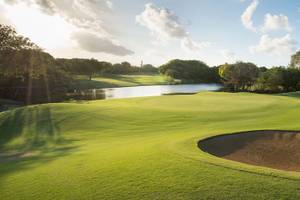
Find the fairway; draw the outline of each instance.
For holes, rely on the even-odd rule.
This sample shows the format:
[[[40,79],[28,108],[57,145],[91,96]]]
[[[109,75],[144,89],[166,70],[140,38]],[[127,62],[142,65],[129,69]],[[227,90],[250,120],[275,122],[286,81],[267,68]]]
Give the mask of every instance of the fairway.
[[[93,80],[88,80],[87,77],[83,76],[79,76],[76,81],[74,87],[75,85],[75,88],[85,89],[89,88],[90,89],[99,89],[103,88],[122,87],[138,86],[145,85],[159,85],[168,84],[168,82],[164,76],[160,75],[111,75],[113,76],[101,77],[95,77],[91,79]]]
[[[296,93],[285,95],[264,95],[245,93],[205,92],[193,95],[179,95],[113,100],[106,100],[72,103],[61,103],[30,106],[0,113],[0,190],[0,199],[24,199],[28,200],[41,199],[45,200],[62,199],[70,200],[83,199],[229,199],[300,199],[300,173],[284,171],[248,165],[215,157],[200,150],[197,145],[199,140],[218,135],[251,130],[300,130],[300,96]]]

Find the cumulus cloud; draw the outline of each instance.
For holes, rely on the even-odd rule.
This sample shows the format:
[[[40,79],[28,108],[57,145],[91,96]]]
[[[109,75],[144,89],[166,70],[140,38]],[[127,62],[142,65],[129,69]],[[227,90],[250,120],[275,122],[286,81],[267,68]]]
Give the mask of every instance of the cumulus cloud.
[[[250,52],[253,53],[266,53],[275,55],[279,56],[289,54],[295,51],[295,46],[297,43],[296,41],[291,38],[290,34],[285,35],[284,37],[278,38],[273,38],[266,34],[264,36],[263,34],[258,45],[250,47]]]
[[[11,5],[19,2],[19,0],[4,0],[4,2]]]
[[[211,46],[211,43],[209,42],[196,42],[189,38],[190,37],[184,37],[186,38],[182,39],[181,44],[182,48],[183,48],[189,51],[198,51],[203,48]]]
[[[73,34],[73,38],[77,41],[79,46],[83,49],[90,52],[95,52],[95,53],[99,52],[103,52],[115,55],[122,56],[130,55],[134,54],[134,52],[120,45],[119,45],[104,37],[100,37],[92,33],[84,32],[77,32]]]
[[[275,14],[273,15],[269,13],[266,14],[264,18],[264,24],[259,28],[260,27],[255,27],[253,21],[253,15],[257,8],[259,4],[259,0],[253,0],[251,3],[244,12],[241,17],[242,22],[245,28],[255,32],[259,31],[264,33],[272,31],[283,30],[290,32],[292,29],[290,25],[289,20],[287,16],[282,14],[277,15]]]
[[[279,15],[272,15],[268,13],[268,14],[265,15],[264,24],[262,28],[262,31],[265,32],[280,30],[292,31],[291,26],[290,28],[289,20],[287,16],[281,14]]]
[[[224,49],[220,51],[221,54],[226,61],[227,62],[235,62],[239,59],[237,55],[235,53],[228,49]]]
[[[179,21],[178,17],[173,13],[167,9],[161,9],[157,7],[153,4],[150,3],[145,5],[145,9],[140,15],[136,16],[136,20],[139,24],[144,26],[148,28],[152,33],[154,35],[155,35],[161,39],[178,38],[183,38],[187,36],[188,36],[188,34],[184,27]]]
[[[145,5],[145,10],[141,14],[136,16],[136,22],[141,25],[144,26],[150,30],[152,35],[153,35],[159,40],[163,41],[173,39],[177,39],[181,40],[181,45],[186,49],[193,51],[198,50],[205,46],[205,44],[196,42],[191,39],[189,34],[182,23],[179,20],[178,16],[169,10],[168,9],[160,8],[151,3]],[[207,46],[207,42],[206,45]]]
[[[242,15],[241,18],[243,25],[248,29],[257,33],[263,34],[260,39],[259,44],[249,47],[250,53],[266,53],[275,55],[280,56],[288,54],[295,50],[296,41],[292,39],[291,35],[287,34],[282,37],[273,38],[266,33],[273,31],[277,31],[281,30],[291,32],[292,30],[291,25],[290,27],[289,19],[286,15],[280,14],[279,15],[267,13],[264,18],[264,24],[258,28],[254,26],[252,17],[259,4],[259,0],[253,0]]]
[[[10,4],[25,3],[29,5],[38,7],[42,11],[50,15],[58,14],[66,20],[75,25],[82,28],[88,28],[103,32],[107,31],[104,28],[103,18],[103,14],[109,12],[112,7],[112,3],[107,0],[6,0],[4,1]]]
[[[259,1],[257,0],[253,0],[251,3],[244,12],[241,17],[242,22],[244,26],[248,29],[252,31],[256,31],[256,27],[254,26],[252,18],[254,13],[257,8],[258,4],[259,6]]]
[[[12,23],[6,16],[2,14],[3,15],[0,14],[0,23],[3,24],[12,24]],[[3,13],[6,11],[4,9],[0,7],[0,13]]]
[[[79,44],[77,45],[87,51],[96,52],[102,52],[120,56],[132,54],[133,52],[118,44],[114,38],[114,33],[110,30],[114,29],[111,24],[109,20],[113,12],[113,3],[109,0],[4,0],[4,2],[10,5],[20,4],[24,4],[30,7],[40,9],[44,14],[56,17],[58,16],[74,27],[76,32],[83,32],[91,36],[90,38],[85,37],[86,35],[75,33],[73,39]],[[96,45],[100,46],[97,49]],[[102,45],[100,41],[104,42]]]

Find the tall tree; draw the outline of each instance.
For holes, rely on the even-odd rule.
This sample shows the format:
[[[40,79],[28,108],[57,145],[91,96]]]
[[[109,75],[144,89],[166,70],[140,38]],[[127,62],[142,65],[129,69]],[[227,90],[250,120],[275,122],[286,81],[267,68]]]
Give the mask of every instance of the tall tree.
[[[259,70],[257,66],[252,63],[236,62],[238,63],[232,64],[225,64],[219,67],[219,73],[225,84],[228,88],[234,91],[245,90],[252,86],[255,82],[259,74]]]
[[[174,79],[179,79],[183,81],[184,82],[203,82],[201,83],[209,82],[213,82],[209,79],[210,75],[210,72],[211,68],[203,62],[202,61],[192,60],[182,60],[176,59],[170,61],[159,68],[160,73],[161,73]]]
[[[291,59],[290,67],[300,67],[300,51],[296,52],[293,56],[292,54]]]
[[[0,25],[0,80],[1,84],[0,93],[1,97],[9,98],[26,102],[28,104],[39,101],[45,102],[49,102],[53,93],[53,89],[57,87],[55,79],[60,79],[66,76],[60,71],[56,71],[54,74],[55,64],[55,59],[49,54],[41,50],[38,46],[31,42],[28,38],[18,35],[14,29],[8,26]]]
[[[31,49],[39,49],[39,47],[32,42],[27,38],[17,34],[17,33],[11,26],[3,25],[5,24],[0,24],[0,51],[7,50],[12,50]]]

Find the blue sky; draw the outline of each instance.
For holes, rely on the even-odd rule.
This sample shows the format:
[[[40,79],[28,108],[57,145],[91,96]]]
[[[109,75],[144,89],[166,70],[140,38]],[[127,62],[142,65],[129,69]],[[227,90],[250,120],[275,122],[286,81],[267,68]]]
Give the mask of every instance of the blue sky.
[[[75,57],[94,58],[114,62],[128,61],[137,65],[141,62],[160,65],[173,58],[202,60],[210,65],[217,65],[226,62],[234,62],[240,60],[253,62],[261,66],[288,65],[291,56],[299,47],[298,39],[300,35],[300,2],[296,0],[162,0],[58,0],[0,0],[0,22],[12,25],[22,34],[29,37],[35,42],[56,57]]]

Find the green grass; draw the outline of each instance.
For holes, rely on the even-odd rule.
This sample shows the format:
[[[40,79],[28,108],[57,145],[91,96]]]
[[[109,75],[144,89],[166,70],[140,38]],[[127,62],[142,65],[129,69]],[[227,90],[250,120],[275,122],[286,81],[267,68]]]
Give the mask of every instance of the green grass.
[[[243,93],[236,94],[207,92],[195,95],[169,96],[115,100],[96,101],[81,103],[65,103],[31,106],[0,113],[0,146],[2,151],[32,152],[31,156],[0,163],[0,200],[13,199],[67,199],[188,199],[300,199],[300,173],[275,170],[261,167],[257,167],[217,158],[200,151],[197,146],[198,140],[215,135],[241,131],[265,129],[277,129],[300,130],[300,106],[299,93],[287,96],[273,95],[262,95]]]
[[[88,89],[95,89],[93,88],[99,89],[103,88],[122,87],[136,86],[143,85],[157,85],[166,84],[168,83],[165,77],[161,75],[113,75],[115,76],[103,77],[95,77],[90,80],[86,77],[82,76],[79,76],[74,86],[75,88]]]

